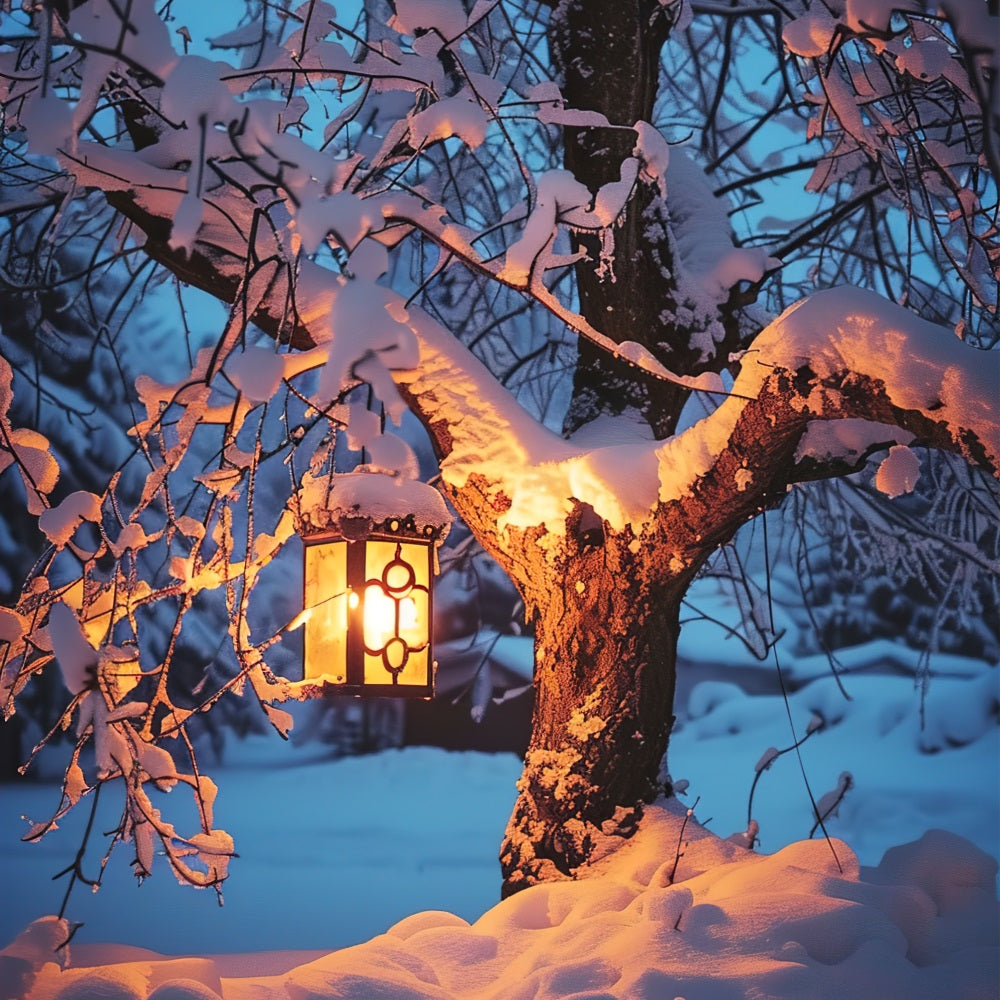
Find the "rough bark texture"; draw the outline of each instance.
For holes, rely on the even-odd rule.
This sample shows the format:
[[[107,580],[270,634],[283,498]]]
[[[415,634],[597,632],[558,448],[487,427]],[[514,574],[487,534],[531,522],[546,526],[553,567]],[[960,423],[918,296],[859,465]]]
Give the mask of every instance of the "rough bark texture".
[[[658,88],[660,53],[672,26],[675,9],[656,0],[571,0],[558,6],[549,33],[554,60],[561,70],[563,94],[570,108],[601,112],[615,128],[565,128],[564,133],[564,163],[577,179],[595,193],[602,185],[619,180],[623,161],[632,155],[638,139],[633,124],[652,121]],[[670,232],[670,212],[657,186],[639,181],[630,206],[608,233],[576,233],[576,248],[588,255],[575,268],[580,311],[593,326],[616,342],[635,341],[650,349],[670,370],[692,374],[721,368],[719,361],[738,345],[739,332],[731,309],[727,309],[728,340],[713,359],[700,360],[700,351],[691,346],[691,331],[672,321],[676,308],[676,262]],[[570,433],[602,413],[618,414],[630,407],[643,415],[659,439],[672,434],[689,392],[681,386],[647,378],[587,340],[580,339],[574,377],[574,393],[564,428]]]
[[[650,570],[650,560],[629,551],[629,536],[603,536],[593,527],[578,534],[572,545],[583,539],[581,550],[553,570],[540,566],[536,586],[526,589],[527,597],[536,599],[535,701],[532,734],[516,805],[501,850],[505,896],[541,880],[573,877],[581,867],[608,852],[614,838],[629,838],[637,829],[644,806],[664,791],[659,769],[672,727],[679,603],[687,581],[679,578],[664,586]]]
[[[575,2],[563,3],[551,23],[550,44],[563,75],[563,94],[570,108],[601,112],[616,129],[564,129],[564,164],[592,191],[619,179],[622,161],[631,155],[637,139],[631,125],[652,119],[658,79],[659,53],[670,29],[665,9],[653,0],[625,0],[621,2]],[[577,247],[588,255],[575,268],[581,312],[593,325],[617,342],[634,340],[655,351],[661,338],[661,313],[674,309],[671,282],[672,263],[667,242],[652,243],[643,235],[652,220],[662,223],[663,208],[653,187],[643,184],[628,210],[608,234],[577,233]],[[602,412],[620,413],[629,406],[642,413],[660,438],[671,433],[687,392],[680,387],[657,385],[586,341],[579,342],[572,403],[565,425],[570,432]]]

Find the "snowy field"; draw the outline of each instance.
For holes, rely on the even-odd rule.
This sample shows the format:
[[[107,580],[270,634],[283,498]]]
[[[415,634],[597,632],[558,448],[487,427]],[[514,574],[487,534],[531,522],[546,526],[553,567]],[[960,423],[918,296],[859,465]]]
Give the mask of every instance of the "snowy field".
[[[217,821],[234,836],[239,857],[232,863],[221,909],[213,893],[179,886],[164,861],[154,868],[153,877],[137,888],[124,852],[110,862],[103,888],[94,896],[85,885],[76,887],[68,915],[85,923],[76,941],[129,943],[171,954],[344,947],[369,938],[418,909],[447,909],[471,920],[496,901],[499,882],[497,848],[514,796],[514,784],[520,769],[516,758],[418,748],[326,762],[273,738],[233,749],[245,759],[218,772]],[[0,861],[0,884],[12,888],[0,913],[0,939],[8,940],[32,918],[58,911],[65,885],[49,878],[71,861],[86,816],[68,817],[59,831],[37,844],[21,845],[15,841],[21,814],[43,815],[58,798],[56,787],[0,785],[0,820],[4,833],[4,851]],[[107,818],[115,815],[114,802],[107,804]],[[101,858],[95,845],[91,867]]]
[[[995,717],[996,671],[981,665],[974,680],[933,679],[922,723],[912,679],[900,676],[849,676],[847,703],[831,678],[820,676],[791,695],[791,711],[799,736],[817,713],[826,723],[802,748],[803,762],[816,799],[835,788],[843,771],[853,774],[853,786],[828,826],[838,858],[821,838],[760,862],[810,832],[809,803],[794,752],[779,757],[758,781],[753,813],[760,826],[760,855],[737,856],[729,880],[712,871],[696,877],[686,853],[671,887],[667,884],[679,837],[678,818],[660,811],[629,856],[590,886],[533,890],[494,909],[499,881],[496,853],[520,768],[517,758],[416,748],[335,762],[268,738],[234,746],[219,779],[218,821],[235,836],[240,857],[233,864],[221,910],[211,894],[177,886],[165,865],[137,889],[122,855],[113,857],[99,894],[77,885],[66,915],[84,923],[71,946],[71,968],[38,979],[33,998],[103,996],[94,984],[69,991],[81,964],[135,960],[144,954],[97,947],[111,942],[169,955],[225,956],[185,969],[230,1000],[275,997],[626,997],[849,996],[965,998],[996,996],[996,952],[980,947],[958,957],[958,946],[996,944],[995,857],[1000,851],[1000,734]],[[791,744],[783,699],[773,694],[748,695],[727,682],[686,677],[688,712],[671,745],[672,774],[690,782],[684,805],[700,797],[695,816],[722,837],[745,830],[747,797],[756,764],[769,748]],[[50,878],[73,859],[83,815],[37,845],[20,845],[21,816],[41,817],[55,802],[55,787],[0,785],[1,884],[0,941],[10,942],[30,921],[58,910],[66,882]],[[885,851],[937,828],[951,830],[977,846],[934,836],[859,882],[856,864],[877,867]],[[139,962],[120,974],[136,988],[107,996],[144,998],[164,975]],[[648,936],[666,914],[692,932],[682,938]],[[708,866],[736,847],[709,838],[701,844]],[[932,880],[921,887],[874,889],[871,881]],[[323,954],[375,938],[371,943],[307,965]],[[730,965],[724,975],[708,974],[723,954]],[[285,973],[295,967],[299,985],[285,988]],[[91,873],[99,859],[96,845],[86,863]],[[404,920],[392,937],[377,937]]]

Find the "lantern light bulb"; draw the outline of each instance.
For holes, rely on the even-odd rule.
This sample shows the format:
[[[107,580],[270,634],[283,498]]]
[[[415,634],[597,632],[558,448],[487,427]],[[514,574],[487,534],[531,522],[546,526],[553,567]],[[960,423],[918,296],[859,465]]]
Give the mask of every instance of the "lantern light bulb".
[[[366,588],[364,606],[364,631],[366,645],[372,649],[382,649],[396,636],[414,646],[422,645],[424,640],[420,632],[420,625],[416,603],[411,596],[399,599],[398,606],[399,611],[398,632],[396,618],[397,602],[383,592],[380,587],[372,585]]]

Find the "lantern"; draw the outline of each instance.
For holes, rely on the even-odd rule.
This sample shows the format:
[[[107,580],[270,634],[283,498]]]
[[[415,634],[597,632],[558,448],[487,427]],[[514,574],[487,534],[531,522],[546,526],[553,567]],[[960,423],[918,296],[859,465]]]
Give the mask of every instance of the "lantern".
[[[432,697],[435,666],[431,653],[432,588],[436,545],[440,543],[450,521],[441,496],[432,487],[376,473],[358,471],[332,477],[332,486],[321,507],[304,508],[300,521],[304,550],[304,678],[300,685],[303,696],[360,695]]]

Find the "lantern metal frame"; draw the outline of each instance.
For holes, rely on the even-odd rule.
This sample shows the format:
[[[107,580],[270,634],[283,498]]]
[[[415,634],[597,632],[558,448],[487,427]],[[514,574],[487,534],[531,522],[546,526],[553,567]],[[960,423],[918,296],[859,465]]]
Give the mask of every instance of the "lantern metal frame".
[[[376,524],[366,517],[342,517],[329,527],[309,529],[301,533],[304,549],[319,545],[342,544],[346,545],[347,622],[344,659],[345,677],[343,682],[328,679],[330,675],[308,675],[310,656],[308,627],[303,640],[303,680],[294,684],[302,698],[351,696],[410,698],[428,700],[433,697],[437,664],[432,655],[433,576],[435,547],[442,539],[442,529],[428,523],[418,527],[413,515],[405,518],[390,517]],[[366,644],[364,604],[370,587],[378,587],[384,597],[394,604],[394,633],[379,649]],[[413,591],[423,592],[426,599],[425,641],[414,647],[401,635],[400,607]],[[369,577],[367,566],[368,547],[371,542],[396,542],[395,556],[383,565],[380,578]],[[399,676],[414,654],[426,654],[426,669],[419,683],[400,683]],[[419,569],[402,557],[401,549],[404,544],[426,549],[426,584],[418,582]],[[383,683],[365,681],[366,657],[380,657],[389,680]],[[390,582],[390,571],[393,566],[404,566],[409,579],[403,584]],[[390,661],[389,647],[404,647],[401,661],[395,668]],[[304,552],[303,565],[303,595],[308,595],[309,560]]]

